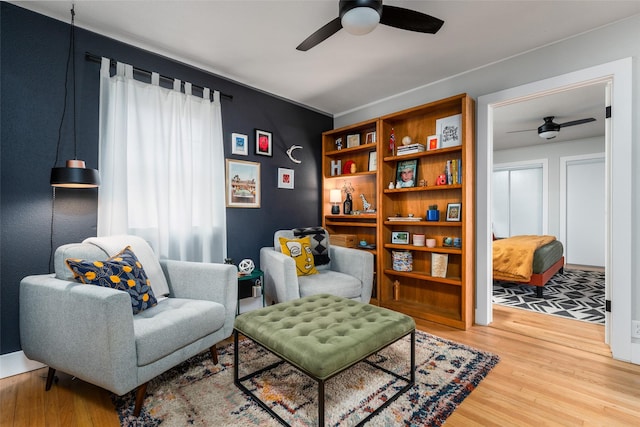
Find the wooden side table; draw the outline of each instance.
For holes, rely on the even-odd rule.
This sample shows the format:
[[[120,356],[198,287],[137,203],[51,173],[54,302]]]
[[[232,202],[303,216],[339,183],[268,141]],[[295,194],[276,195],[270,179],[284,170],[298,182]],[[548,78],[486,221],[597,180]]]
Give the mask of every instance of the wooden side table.
[[[244,275],[238,275],[238,297],[236,315],[240,314],[240,300],[246,298],[262,296],[262,307],[265,307],[264,284],[264,274],[261,270],[256,268],[250,274]],[[254,291],[254,287],[260,287],[259,294]]]

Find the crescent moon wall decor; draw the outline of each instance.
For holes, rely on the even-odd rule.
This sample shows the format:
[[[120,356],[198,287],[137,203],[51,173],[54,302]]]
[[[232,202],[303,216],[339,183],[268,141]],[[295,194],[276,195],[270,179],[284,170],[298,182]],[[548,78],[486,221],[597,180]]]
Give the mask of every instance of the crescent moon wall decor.
[[[291,147],[286,150],[286,152],[291,161],[300,165],[301,161],[293,157],[293,151],[297,149],[301,149],[304,147],[297,145],[292,145]]]

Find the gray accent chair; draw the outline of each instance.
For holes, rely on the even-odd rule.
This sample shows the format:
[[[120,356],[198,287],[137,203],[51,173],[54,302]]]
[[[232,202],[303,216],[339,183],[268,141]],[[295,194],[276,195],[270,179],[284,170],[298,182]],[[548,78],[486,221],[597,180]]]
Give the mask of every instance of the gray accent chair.
[[[134,416],[139,416],[145,396],[148,381],[195,355],[208,349],[217,365],[216,343],[228,338],[232,333],[237,301],[237,268],[231,265],[165,260],[158,260],[147,242],[136,236],[116,236],[103,238],[90,238],[81,243],[70,244],[59,247],[55,254],[55,274],[26,276],[20,283],[20,330],[22,350],[27,357],[50,366],[45,389],[50,390],[56,369],[120,395],[137,388]],[[142,264],[159,304],[134,315],[129,293],[104,287],[77,283],[64,261],[67,257],[89,260],[104,260],[122,250],[129,245]]]
[[[281,252],[279,237],[294,238],[293,230],[277,230],[274,235],[274,246],[260,248],[260,267],[264,273],[265,296],[268,302],[274,303],[289,301],[303,297],[325,293],[351,299],[365,303],[369,303],[371,297],[373,282],[374,258],[372,254],[363,250],[331,245],[329,236],[329,264],[316,266],[318,274],[297,277],[295,261],[290,257]]]

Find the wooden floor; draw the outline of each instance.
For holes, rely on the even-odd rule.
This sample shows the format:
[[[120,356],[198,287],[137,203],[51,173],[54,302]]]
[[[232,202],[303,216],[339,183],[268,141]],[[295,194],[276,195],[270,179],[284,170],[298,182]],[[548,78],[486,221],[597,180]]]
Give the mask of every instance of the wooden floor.
[[[640,426],[640,366],[613,360],[604,344],[604,327],[495,305],[494,310],[494,323],[491,327],[475,326],[465,332],[430,323],[418,322],[418,329],[498,354],[502,360],[447,420],[446,426],[526,426],[565,425]],[[46,368],[0,380],[0,427],[17,426],[118,426],[119,422],[110,400],[108,392],[63,374],[49,392],[44,391]]]

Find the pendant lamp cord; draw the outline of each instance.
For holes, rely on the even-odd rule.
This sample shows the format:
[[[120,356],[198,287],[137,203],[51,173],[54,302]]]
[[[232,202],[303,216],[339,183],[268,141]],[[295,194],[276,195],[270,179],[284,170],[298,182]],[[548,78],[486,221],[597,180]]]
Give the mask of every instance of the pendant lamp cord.
[[[60,148],[61,145],[62,131],[66,114],[68,94],[69,73],[70,65],[72,62],[73,86],[73,131],[74,153],[74,159],[77,159],[77,152],[75,130],[76,123],[75,120],[75,45],[75,27],[74,23],[75,19],[75,4],[73,4],[71,11],[71,24],[68,54],[66,63],[63,105],[62,114],[58,131],[58,136],[57,140],[55,161],[53,166],[54,168],[58,164]]]

